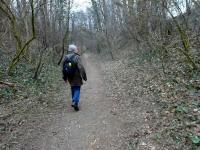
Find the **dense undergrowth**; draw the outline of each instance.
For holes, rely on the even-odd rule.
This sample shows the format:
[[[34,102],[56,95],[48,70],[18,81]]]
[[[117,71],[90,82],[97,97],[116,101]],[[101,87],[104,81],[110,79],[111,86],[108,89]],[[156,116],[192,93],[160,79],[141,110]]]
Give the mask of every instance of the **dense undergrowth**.
[[[0,87],[0,145],[0,149],[21,149],[23,144],[23,139],[27,137],[29,131],[33,130],[33,126],[41,121],[44,121],[45,116],[47,116],[49,111],[50,111],[55,107],[57,101],[54,98],[59,89],[58,81],[61,80],[60,68],[48,59],[45,59],[43,66],[41,70],[39,78],[37,80],[33,79],[34,71],[33,66],[29,61],[23,60],[16,68],[13,72],[11,76],[6,76],[6,68],[8,65],[10,59],[4,55],[0,55],[0,81],[7,84],[1,84]]]
[[[172,53],[173,57],[169,56],[168,60],[164,62],[158,57],[156,53],[150,53],[132,52],[128,53],[127,52],[121,54],[118,60],[105,62],[105,72],[108,79],[107,81],[109,89],[108,95],[114,97],[120,117],[127,118],[132,127],[128,128],[126,141],[129,147],[138,148],[138,146],[147,146],[146,149],[150,148],[163,149],[186,149],[197,150],[200,145],[200,74],[199,70],[191,70],[187,64],[181,63],[185,58],[176,57],[176,53]],[[147,114],[143,123],[144,125],[146,120],[149,125],[146,129],[140,126],[137,127],[137,122],[139,122],[143,117],[140,112],[143,111]],[[136,126],[139,131],[132,131]],[[143,109],[137,109],[139,105]],[[150,139],[146,143],[144,142],[146,139]],[[158,145],[152,148],[151,145]],[[137,116],[138,113],[141,116]]]
[[[165,62],[165,68],[161,65],[159,65],[159,61],[151,61],[152,65],[160,70],[157,74],[159,75],[157,79],[154,79],[148,83],[152,84],[149,88],[149,90],[156,94],[159,98],[157,102],[161,106],[159,111],[161,119],[158,125],[160,128],[158,134],[158,142],[159,138],[166,139],[170,139],[177,145],[178,149],[197,149],[200,143],[200,134],[199,136],[200,127],[200,74],[199,70],[191,70],[187,64],[181,62],[184,58],[176,60],[181,57],[176,56],[176,52],[172,54],[177,58],[173,59],[175,57],[170,57],[169,61]],[[164,140],[166,144],[171,144]],[[199,58],[195,59],[198,60]]]

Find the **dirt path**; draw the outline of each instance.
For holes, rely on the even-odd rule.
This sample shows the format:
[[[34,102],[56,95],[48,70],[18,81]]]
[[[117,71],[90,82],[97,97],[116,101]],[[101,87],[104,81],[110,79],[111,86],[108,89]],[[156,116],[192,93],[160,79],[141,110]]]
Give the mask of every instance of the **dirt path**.
[[[110,150],[117,149],[119,145],[120,121],[115,116],[110,113],[112,105],[112,101],[107,98],[105,94],[105,87],[104,83],[102,74],[101,76],[100,65],[96,63],[98,62],[93,60],[89,53],[83,56],[85,64],[86,68],[88,77],[88,81],[82,88],[81,95],[80,112],[74,112],[70,105],[70,100],[68,100],[63,111],[59,115],[48,129],[47,134],[43,135],[42,139],[38,139],[38,141],[30,147],[27,148],[29,149],[59,150],[95,150],[99,149],[104,150]],[[67,94],[63,94],[58,98],[66,99]],[[62,93],[65,93],[66,88],[63,89]]]

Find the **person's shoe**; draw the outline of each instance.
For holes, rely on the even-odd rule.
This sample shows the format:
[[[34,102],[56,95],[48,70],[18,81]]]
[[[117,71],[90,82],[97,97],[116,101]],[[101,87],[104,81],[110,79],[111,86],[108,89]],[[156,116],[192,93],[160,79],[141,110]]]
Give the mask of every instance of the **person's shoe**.
[[[74,102],[73,104],[72,102],[71,107],[73,107],[74,109],[75,105]]]
[[[79,108],[77,104],[75,106],[74,104],[74,109],[75,111],[79,111]]]

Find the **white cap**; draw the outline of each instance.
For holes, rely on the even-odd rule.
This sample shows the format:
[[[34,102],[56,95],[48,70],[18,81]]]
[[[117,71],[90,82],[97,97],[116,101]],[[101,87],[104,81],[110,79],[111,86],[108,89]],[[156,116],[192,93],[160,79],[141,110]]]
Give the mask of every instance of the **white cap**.
[[[78,50],[76,45],[70,44],[72,45],[69,45],[68,51],[71,52],[76,52]]]

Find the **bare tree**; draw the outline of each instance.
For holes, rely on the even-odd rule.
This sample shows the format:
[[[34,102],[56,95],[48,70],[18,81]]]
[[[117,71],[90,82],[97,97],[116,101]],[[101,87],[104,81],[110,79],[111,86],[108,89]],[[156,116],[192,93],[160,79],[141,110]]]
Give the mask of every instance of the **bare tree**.
[[[32,30],[32,34],[30,38],[24,42],[23,41],[23,35],[22,37],[19,31],[19,28],[15,14],[13,12],[9,6],[10,5],[3,0],[1,0],[0,3],[0,10],[5,13],[8,18],[9,18],[12,30],[11,30],[16,41],[16,53],[10,64],[8,68],[8,74],[10,74],[14,66],[19,62],[21,58],[23,58],[25,54],[28,49],[29,44],[36,38],[35,35],[35,25],[34,2],[33,0],[30,0],[31,14]]]

